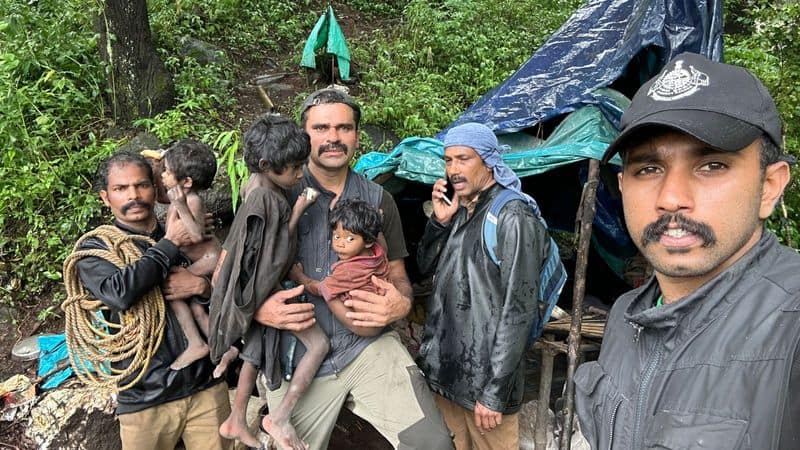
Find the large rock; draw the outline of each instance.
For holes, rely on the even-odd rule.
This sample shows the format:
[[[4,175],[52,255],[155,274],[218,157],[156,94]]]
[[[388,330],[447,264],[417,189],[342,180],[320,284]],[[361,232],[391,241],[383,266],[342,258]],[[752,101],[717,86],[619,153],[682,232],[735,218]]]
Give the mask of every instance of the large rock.
[[[215,65],[224,65],[229,63],[227,56],[222,49],[204,41],[189,36],[185,36],[180,39],[181,45],[179,52],[180,56],[190,57],[196,60],[199,64],[204,65],[214,64]]]
[[[162,144],[158,137],[149,132],[139,132],[129,141],[118,148],[118,151],[128,151],[138,153],[144,150],[154,150],[162,148]]]
[[[372,144],[372,149],[381,149],[388,152],[396,146],[401,140],[392,130],[375,125],[369,124],[365,124],[362,128],[369,137]]]
[[[26,435],[35,442],[40,450],[68,449],[73,450],[118,450],[122,449],[119,433],[119,425],[114,412],[114,403],[109,393],[88,387],[58,389],[46,394],[31,411],[30,425],[26,430]]]

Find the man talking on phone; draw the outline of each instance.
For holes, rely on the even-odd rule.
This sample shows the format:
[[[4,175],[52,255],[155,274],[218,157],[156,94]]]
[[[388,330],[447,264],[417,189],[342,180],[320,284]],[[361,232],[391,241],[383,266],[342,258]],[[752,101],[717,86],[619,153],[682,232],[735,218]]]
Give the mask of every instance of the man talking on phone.
[[[538,216],[534,200],[522,192],[520,180],[501,160],[501,148],[494,133],[482,124],[468,123],[450,129],[444,140],[445,179],[438,179],[432,190],[433,211],[420,244],[417,259],[423,275],[435,272],[423,340],[417,361],[435,395],[435,399],[455,440],[456,449],[519,449],[518,411],[521,407],[524,387],[524,354],[531,325],[538,320],[538,274],[552,244]],[[499,264],[492,259],[479,236],[494,199],[508,189],[514,192],[514,199],[505,204],[497,216],[497,245],[495,251]],[[451,200],[446,193],[448,184],[455,190]]]

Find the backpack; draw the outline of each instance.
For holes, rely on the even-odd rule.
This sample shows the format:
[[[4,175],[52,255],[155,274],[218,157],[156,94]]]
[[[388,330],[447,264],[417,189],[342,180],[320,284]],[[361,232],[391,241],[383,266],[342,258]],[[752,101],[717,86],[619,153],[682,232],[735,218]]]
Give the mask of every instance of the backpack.
[[[539,274],[539,280],[538,321],[532,326],[528,336],[528,346],[532,345],[542,334],[544,326],[549,320],[567,278],[567,274],[558,252],[558,247],[553,238],[549,237],[550,241],[549,252]],[[501,210],[509,201],[517,199],[525,201],[526,199],[518,192],[505,188],[493,201],[483,223],[483,239],[488,253],[493,262],[499,267],[500,262],[495,252],[497,244],[497,221]],[[547,225],[540,212],[538,207],[535,203],[531,206],[535,215],[542,225],[547,229]]]

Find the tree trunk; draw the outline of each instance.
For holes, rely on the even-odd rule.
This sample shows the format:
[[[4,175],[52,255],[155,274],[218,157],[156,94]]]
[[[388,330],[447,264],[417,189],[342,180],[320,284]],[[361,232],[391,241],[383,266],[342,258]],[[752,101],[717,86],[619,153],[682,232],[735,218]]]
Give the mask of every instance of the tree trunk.
[[[110,67],[108,78],[110,90],[110,104],[115,120],[123,124],[128,124],[138,118],[154,116],[171,106],[174,98],[174,87],[172,79],[153,47],[150,29],[146,0],[105,0],[105,7],[98,19],[98,29],[101,38],[99,43],[101,55]]]

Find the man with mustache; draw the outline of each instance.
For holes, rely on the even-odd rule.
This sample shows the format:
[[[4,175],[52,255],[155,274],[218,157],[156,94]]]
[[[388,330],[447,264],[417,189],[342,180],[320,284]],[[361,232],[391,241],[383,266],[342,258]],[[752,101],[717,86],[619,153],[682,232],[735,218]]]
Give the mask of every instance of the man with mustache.
[[[520,180],[501,159],[501,148],[493,131],[482,124],[467,123],[450,129],[444,140],[444,157],[447,180],[441,179],[434,184],[432,194],[433,211],[420,244],[417,259],[421,273],[428,274],[435,272],[423,340],[417,361],[423,371],[455,440],[456,449],[519,449],[519,412],[524,391],[524,354],[532,324],[538,320],[538,275],[552,244],[532,198],[522,193]],[[498,265],[489,255],[481,238],[485,220],[496,220]],[[508,202],[494,218],[490,217],[492,204],[498,196],[508,190],[515,191],[518,197]],[[456,192],[452,199],[446,196],[448,182]]]
[[[210,281],[194,275],[184,267],[191,263],[177,248],[195,243],[174,210],[168,217],[166,230],[157,220],[153,210],[156,194],[152,167],[141,155],[128,152],[117,152],[99,165],[94,185],[101,199],[114,215],[114,226],[126,234],[150,237],[155,243],[151,245],[142,240],[133,240],[143,254],[140,259],[124,267],[118,267],[110,261],[96,256],[88,256],[76,262],[80,281],[89,293],[108,307],[107,320],[117,323],[119,313],[132,307],[154,287],[161,286],[165,301],[182,301],[194,296],[209,298],[211,291]],[[171,370],[170,365],[186,348],[185,338],[175,314],[167,307],[163,338],[139,382],[117,394],[117,407],[122,445],[125,450],[173,449],[180,438],[188,450],[233,448],[231,442],[220,437],[217,430],[230,412],[226,384],[211,377],[214,367],[207,357],[198,360],[179,370]],[[82,240],[79,250],[105,249],[105,244],[97,238]],[[124,369],[131,361],[122,361],[115,369]]]
[[[660,73],[640,88],[621,120],[621,133],[606,151],[604,161],[620,153],[623,169],[618,176],[627,228],[640,251],[653,266],[655,276],[643,286],[619,297],[609,314],[599,360],[583,364],[575,375],[577,411],[584,434],[594,449],[694,448],[733,449],[800,449],[800,323],[800,255],[781,244],[764,225],[789,181],[789,166],[782,150],[782,124],[773,100],[762,83],[747,70],[686,53],[676,56]]]
[[[308,293],[307,314],[288,315],[268,299],[256,314],[255,319],[262,324],[285,330],[308,328],[315,320],[329,337],[331,349],[306,392],[293,409],[291,420],[299,436],[313,449],[325,449],[340,411],[344,405],[369,422],[396,448],[421,449],[452,449],[452,441],[421,374],[396,332],[388,330],[387,325],[405,316],[410,311],[412,294],[403,259],[407,254],[398,209],[390,194],[379,185],[352,171],[349,166],[359,142],[360,108],[351,97],[339,90],[330,88],[315,91],[304,101],[300,122],[309,135],[312,148],[302,181],[291,189],[287,196],[291,204],[309,186],[320,194],[297,223],[298,264],[294,269],[318,281],[330,275],[331,266],[339,260],[331,245],[330,212],[337,201],[348,199],[360,199],[383,212],[383,234],[387,244],[388,282],[373,276],[378,293],[356,290],[349,292],[352,298],[344,302],[351,310],[343,323],[334,315],[323,298]],[[295,365],[304,358],[304,348],[299,341],[291,351],[290,333],[282,331],[281,353],[291,355],[289,365]],[[280,388],[267,395],[270,409],[279,404],[289,385],[285,381]],[[295,273],[292,279],[299,280],[301,274]]]

